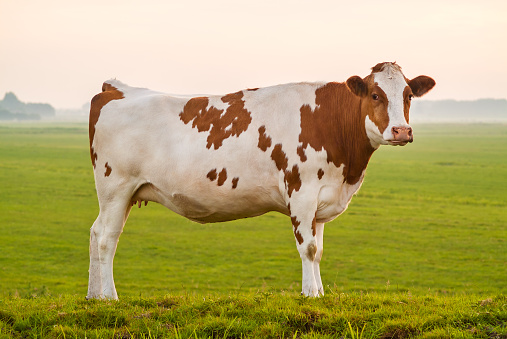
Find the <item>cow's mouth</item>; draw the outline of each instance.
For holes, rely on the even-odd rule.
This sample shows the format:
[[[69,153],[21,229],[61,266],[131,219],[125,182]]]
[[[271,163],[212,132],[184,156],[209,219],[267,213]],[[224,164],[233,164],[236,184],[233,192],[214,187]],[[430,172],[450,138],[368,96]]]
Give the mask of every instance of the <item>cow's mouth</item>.
[[[412,143],[413,141],[414,140],[400,141],[396,141],[392,140],[394,141],[388,141],[389,145],[396,146],[404,146],[409,143]]]

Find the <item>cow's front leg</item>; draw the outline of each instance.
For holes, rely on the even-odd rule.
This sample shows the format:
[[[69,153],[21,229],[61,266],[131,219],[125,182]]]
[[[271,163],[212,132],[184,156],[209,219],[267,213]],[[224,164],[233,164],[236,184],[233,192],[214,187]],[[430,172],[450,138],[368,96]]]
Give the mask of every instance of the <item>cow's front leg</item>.
[[[317,251],[315,256],[314,265],[314,273],[317,285],[318,291],[320,295],[324,295],[324,290],[323,285],[320,274],[320,262],[322,258],[323,252],[323,239],[324,227],[324,223],[320,223],[316,222],[316,235]]]
[[[291,212],[291,219],[297,247],[299,253],[302,261],[302,295],[314,297],[319,296],[319,286],[317,283],[317,279],[320,283],[320,277],[316,277],[315,263],[316,255],[318,250],[316,238],[316,232],[315,209],[310,213],[297,213]]]

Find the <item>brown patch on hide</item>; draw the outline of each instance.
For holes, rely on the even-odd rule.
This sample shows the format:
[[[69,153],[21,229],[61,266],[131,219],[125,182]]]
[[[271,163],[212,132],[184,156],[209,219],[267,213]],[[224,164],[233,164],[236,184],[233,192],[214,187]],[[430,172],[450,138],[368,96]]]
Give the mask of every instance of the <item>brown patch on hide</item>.
[[[234,177],[232,180],[232,189],[238,188],[237,187],[239,179],[238,177]]]
[[[217,176],[217,171],[218,170],[214,169],[209,172],[208,172],[206,177],[210,179],[210,181],[212,181],[216,180]]]
[[[284,180],[286,184],[288,195],[290,198],[291,196],[293,191],[299,191],[299,188],[300,190],[302,184],[300,176],[299,169],[297,165],[293,165],[292,169],[291,171],[285,170]]]
[[[105,165],[106,170],[104,175],[106,176],[104,177],[108,177],[111,174],[112,170],[112,169],[108,164],[108,162],[106,162]]]
[[[222,186],[225,182],[227,178],[227,172],[225,168],[223,168],[221,172],[218,174],[218,178],[217,182],[218,186]]]
[[[279,171],[283,170],[284,171],[287,169],[288,165],[288,160],[286,155],[282,149],[282,144],[276,144],[273,149],[271,155],[272,160],[274,161],[276,166]]]
[[[314,217],[314,219],[312,221],[312,235],[315,236],[316,234],[316,217]]]
[[[269,147],[271,147],[272,142],[271,137],[269,137],[266,133],[266,129],[264,125],[259,128],[259,134],[258,149],[259,147],[262,151],[266,152]]]
[[[95,169],[97,157],[97,155],[92,145],[94,140],[95,130],[96,123],[98,122],[102,108],[112,100],[118,100],[124,98],[124,94],[113,86],[107,83],[103,83],[102,92],[94,96],[91,101],[89,120],[89,130],[90,152],[92,164]]]
[[[288,159],[285,153],[282,148],[282,144],[276,144],[272,150],[271,157],[275,164],[278,170],[284,172],[284,181],[290,198],[294,190],[298,192],[302,184],[299,171],[299,167],[294,164],[291,170],[287,170],[288,166]]]
[[[218,186],[222,186],[225,182],[227,179],[227,172],[225,168],[223,168],[218,174],[216,168],[207,173],[206,177],[211,181],[213,181],[217,180],[217,184]]]
[[[223,111],[215,109],[213,106],[208,109],[207,108],[209,102],[209,98],[205,97],[196,97],[190,99],[185,105],[183,111],[179,115],[181,120],[186,124],[193,120],[192,127],[197,128],[199,132],[208,131],[210,128],[212,118],[217,114],[219,114]]]
[[[306,253],[307,258],[311,261],[314,261],[317,251],[317,247],[314,243],[310,243],[307,248]]]
[[[237,137],[248,129],[252,119],[249,111],[244,107],[243,92],[238,92],[226,95],[221,98],[222,102],[230,104],[225,111],[212,106],[208,108],[209,101],[209,97],[197,97],[189,100],[180,114],[180,118],[186,125],[192,121],[192,127],[197,128],[198,132],[205,132],[209,131],[206,148],[210,149],[213,145],[215,150],[221,147],[224,140],[232,136]]]
[[[297,154],[299,155],[301,162],[305,162],[307,159],[307,155],[306,157],[305,151],[303,147],[304,146],[299,146],[297,149]]]
[[[319,169],[317,173],[318,179],[321,180],[324,174],[324,171],[321,169]]]
[[[293,226],[293,230],[295,237],[297,241],[300,245],[302,244],[304,240],[301,234],[298,230],[298,226],[299,227],[301,223],[298,221],[296,216],[292,217],[291,215],[291,221]]]
[[[367,165],[374,150],[366,134],[364,120],[367,112],[362,112],[362,99],[351,92],[344,83],[335,83],[331,82],[317,89],[315,102],[316,107],[313,111],[309,105],[304,105],[300,108],[301,118],[301,132],[299,139],[303,148],[310,147],[317,151],[325,151],[327,156],[327,162],[332,163],[338,168],[343,164],[344,183],[355,184],[359,181],[363,172]]]

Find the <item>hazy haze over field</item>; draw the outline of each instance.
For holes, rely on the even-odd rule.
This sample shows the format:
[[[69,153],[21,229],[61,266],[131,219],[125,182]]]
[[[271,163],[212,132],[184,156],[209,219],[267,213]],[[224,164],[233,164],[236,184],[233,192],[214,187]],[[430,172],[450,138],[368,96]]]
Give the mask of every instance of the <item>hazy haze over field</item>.
[[[208,1],[200,0],[178,1],[147,0],[141,1],[89,1],[80,3],[58,0],[39,2],[24,0],[12,1],[0,0],[0,98],[7,92],[13,92],[25,102],[47,102],[57,108],[79,108],[100,90],[103,81],[114,77],[134,86],[146,87],[170,93],[226,93],[249,87],[257,87],[289,82],[326,80],[341,81],[354,74],[366,77],[371,66],[383,61],[398,61],[409,78],[424,74],[434,77],[438,86],[424,98],[430,100],[454,99],[473,100],[481,98],[507,99],[507,2],[503,0],[426,1],[418,2],[362,0],[358,2],[326,1],[261,1],[247,2],[226,0]]]

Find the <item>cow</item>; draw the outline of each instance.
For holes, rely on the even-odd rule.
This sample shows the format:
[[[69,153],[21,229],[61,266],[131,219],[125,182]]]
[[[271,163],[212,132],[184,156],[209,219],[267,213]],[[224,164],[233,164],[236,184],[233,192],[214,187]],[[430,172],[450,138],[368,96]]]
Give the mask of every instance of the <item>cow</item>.
[[[160,203],[176,213],[198,223],[213,223],[257,216],[274,210],[290,217],[297,249],[302,262],[302,295],[314,297],[324,294],[319,267],[323,251],[324,224],[334,219],[346,210],[352,197],[361,186],[370,157],[382,145],[405,145],[413,141],[413,133],[408,121],[411,98],[422,96],[434,87],[436,81],[425,75],[409,80],[404,76],[400,66],[395,63],[378,63],[367,77],[351,76],[345,83],[335,82],[292,83],[262,88],[248,89],[225,95],[197,96],[178,96],[128,86],[116,80],[106,81],[98,94],[91,101],[89,124],[90,151],[100,211],[90,231],[90,260],[87,298],[118,299],[113,278],[113,260],[119,238],[133,205],[151,202]]]

